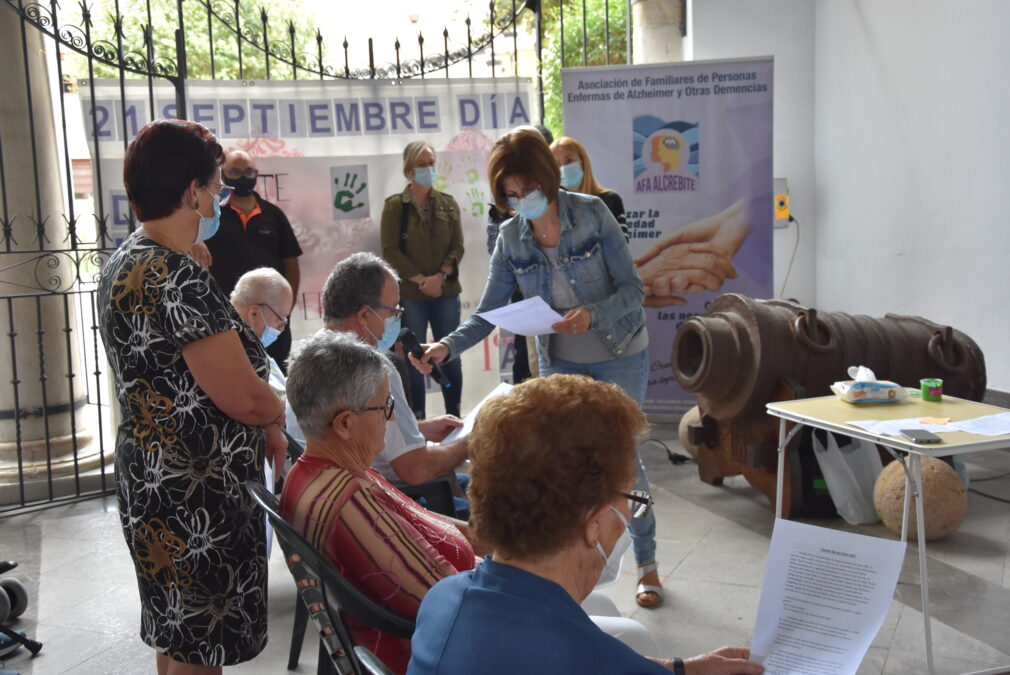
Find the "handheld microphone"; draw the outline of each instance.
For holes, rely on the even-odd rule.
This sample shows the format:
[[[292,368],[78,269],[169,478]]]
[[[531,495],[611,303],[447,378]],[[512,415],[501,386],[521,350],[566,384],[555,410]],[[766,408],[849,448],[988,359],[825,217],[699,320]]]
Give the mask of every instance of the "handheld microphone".
[[[416,358],[420,360],[424,354],[424,350],[419,343],[415,334],[410,328],[403,328],[399,334],[398,340],[406,350]],[[444,388],[451,388],[451,383],[438,363],[432,362],[429,363],[432,366],[431,377]]]

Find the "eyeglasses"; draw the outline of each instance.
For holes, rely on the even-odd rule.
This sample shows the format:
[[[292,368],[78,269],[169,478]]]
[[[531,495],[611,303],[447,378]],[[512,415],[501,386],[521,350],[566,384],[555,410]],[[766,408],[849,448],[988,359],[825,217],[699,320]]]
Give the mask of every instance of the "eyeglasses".
[[[237,179],[243,177],[256,179],[258,176],[258,169],[254,167],[251,167],[243,170],[235,169],[224,170],[222,174],[228,178]]]
[[[387,421],[391,418],[394,411],[395,401],[392,395],[388,395],[386,401],[385,405],[381,406],[367,407],[355,409],[349,409],[340,412],[354,412],[356,413],[372,411],[383,411],[384,416]]]
[[[289,322],[288,318],[283,317],[272,308],[269,304],[265,303],[257,303],[257,306],[267,308],[274,316],[274,317],[286,327]]]
[[[399,318],[402,314],[404,312],[404,308],[398,304],[397,306],[393,307],[383,305],[369,306],[373,311],[380,309],[384,309],[391,312],[391,318]]]
[[[234,188],[212,180],[209,184],[218,186],[219,190],[216,194],[219,199],[219,205],[223,207],[228,203],[234,192]]]
[[[654,502],[653,498],[648,492],[640,490],[634,490],[630,493],[619,493],[629,500],[629,507],[632,519],[639,519],[645,517],[650,511]]]
[[[538,185],[532,185],[527,188],[520,194],[510,195],[506,194],[506,200],[511,200],[513,199],[520,200],[525,198],[535,191],[541,190],[541,187]]]

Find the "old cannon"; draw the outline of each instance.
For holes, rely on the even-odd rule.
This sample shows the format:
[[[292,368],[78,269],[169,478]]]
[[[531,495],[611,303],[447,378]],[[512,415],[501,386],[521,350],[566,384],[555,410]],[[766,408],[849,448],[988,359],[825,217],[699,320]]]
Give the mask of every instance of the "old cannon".
[[[883,318],[823,312],[788,301],[755,299],[727,293],[713,300],[704,314],[687,320],[678,330],[672,348],[672,372],[682,387],[696,395],[701,419],[689,428],[691,443],[696,446],[700,479],[718,486],[724,477],[741,474],[774,504],[776,488],[778,422],[765,413],[766,403],[830,394],[829,384],[845,378],[849,365],[866,365],[881,379],[888,379],[909,387],[925,377],[942,377],[945,394],[978,401],[985,395],[986,377],[983,353],[969,336],[948,326],[941,326],[920,317],[888,315]],[[798,463],[786,461],[783,513],[798,516],[800,496],[792,494],[801,482],[797,473]]]

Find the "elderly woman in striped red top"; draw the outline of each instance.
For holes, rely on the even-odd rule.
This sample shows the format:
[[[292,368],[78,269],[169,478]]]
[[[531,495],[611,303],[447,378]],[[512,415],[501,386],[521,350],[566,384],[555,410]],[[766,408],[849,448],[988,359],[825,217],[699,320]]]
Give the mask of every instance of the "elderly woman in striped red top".
[[[440,579],[475,567],[475,553],[467,538],[467,523],[432,513],[405,496],[370,467],[376,455],[383,449],[386,423],[395,414],[412,414],[410,410],[394,412],[388,377],[390,368],[384,355],[343,332],[323,331],[301,344],[290,364],[286,393],[307,439],[305,453],[299,458],[285,480],[280,512],[358,588],[396,613],[413,618],[426,591]],[[352,618],[349,623],[354,641],[369,648],[395,672],[404,673],[410,657],[410,642],[370,628]]]

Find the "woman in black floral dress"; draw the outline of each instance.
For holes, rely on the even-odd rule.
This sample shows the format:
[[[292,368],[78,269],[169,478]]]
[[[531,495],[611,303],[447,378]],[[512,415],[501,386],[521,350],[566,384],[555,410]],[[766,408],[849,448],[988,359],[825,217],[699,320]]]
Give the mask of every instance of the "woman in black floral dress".
[[[203,125],[176,120],[159,120],[144,127],[127,149],[123,177],[132,208],[143,224],[120,245],[103,271],[99,288],[100,330],[115,378],[122,415],[116,442],[117,491],[124,534],[135,563],[142,606],[141,638],[157,652],[158,675],[220,672],[220,667],[250,660],[265,647],[267,626],[266,591],[267,564],[263,518],[243,489],[247,480],[262,480],[265,451],[271,458],[287,448],[278,425],[283,422],[283,405],[267,384],[268,365],[263,348],[206,270],[186,254],[191,246],[212,234],[228,189],[221,186],[222,148]]]

